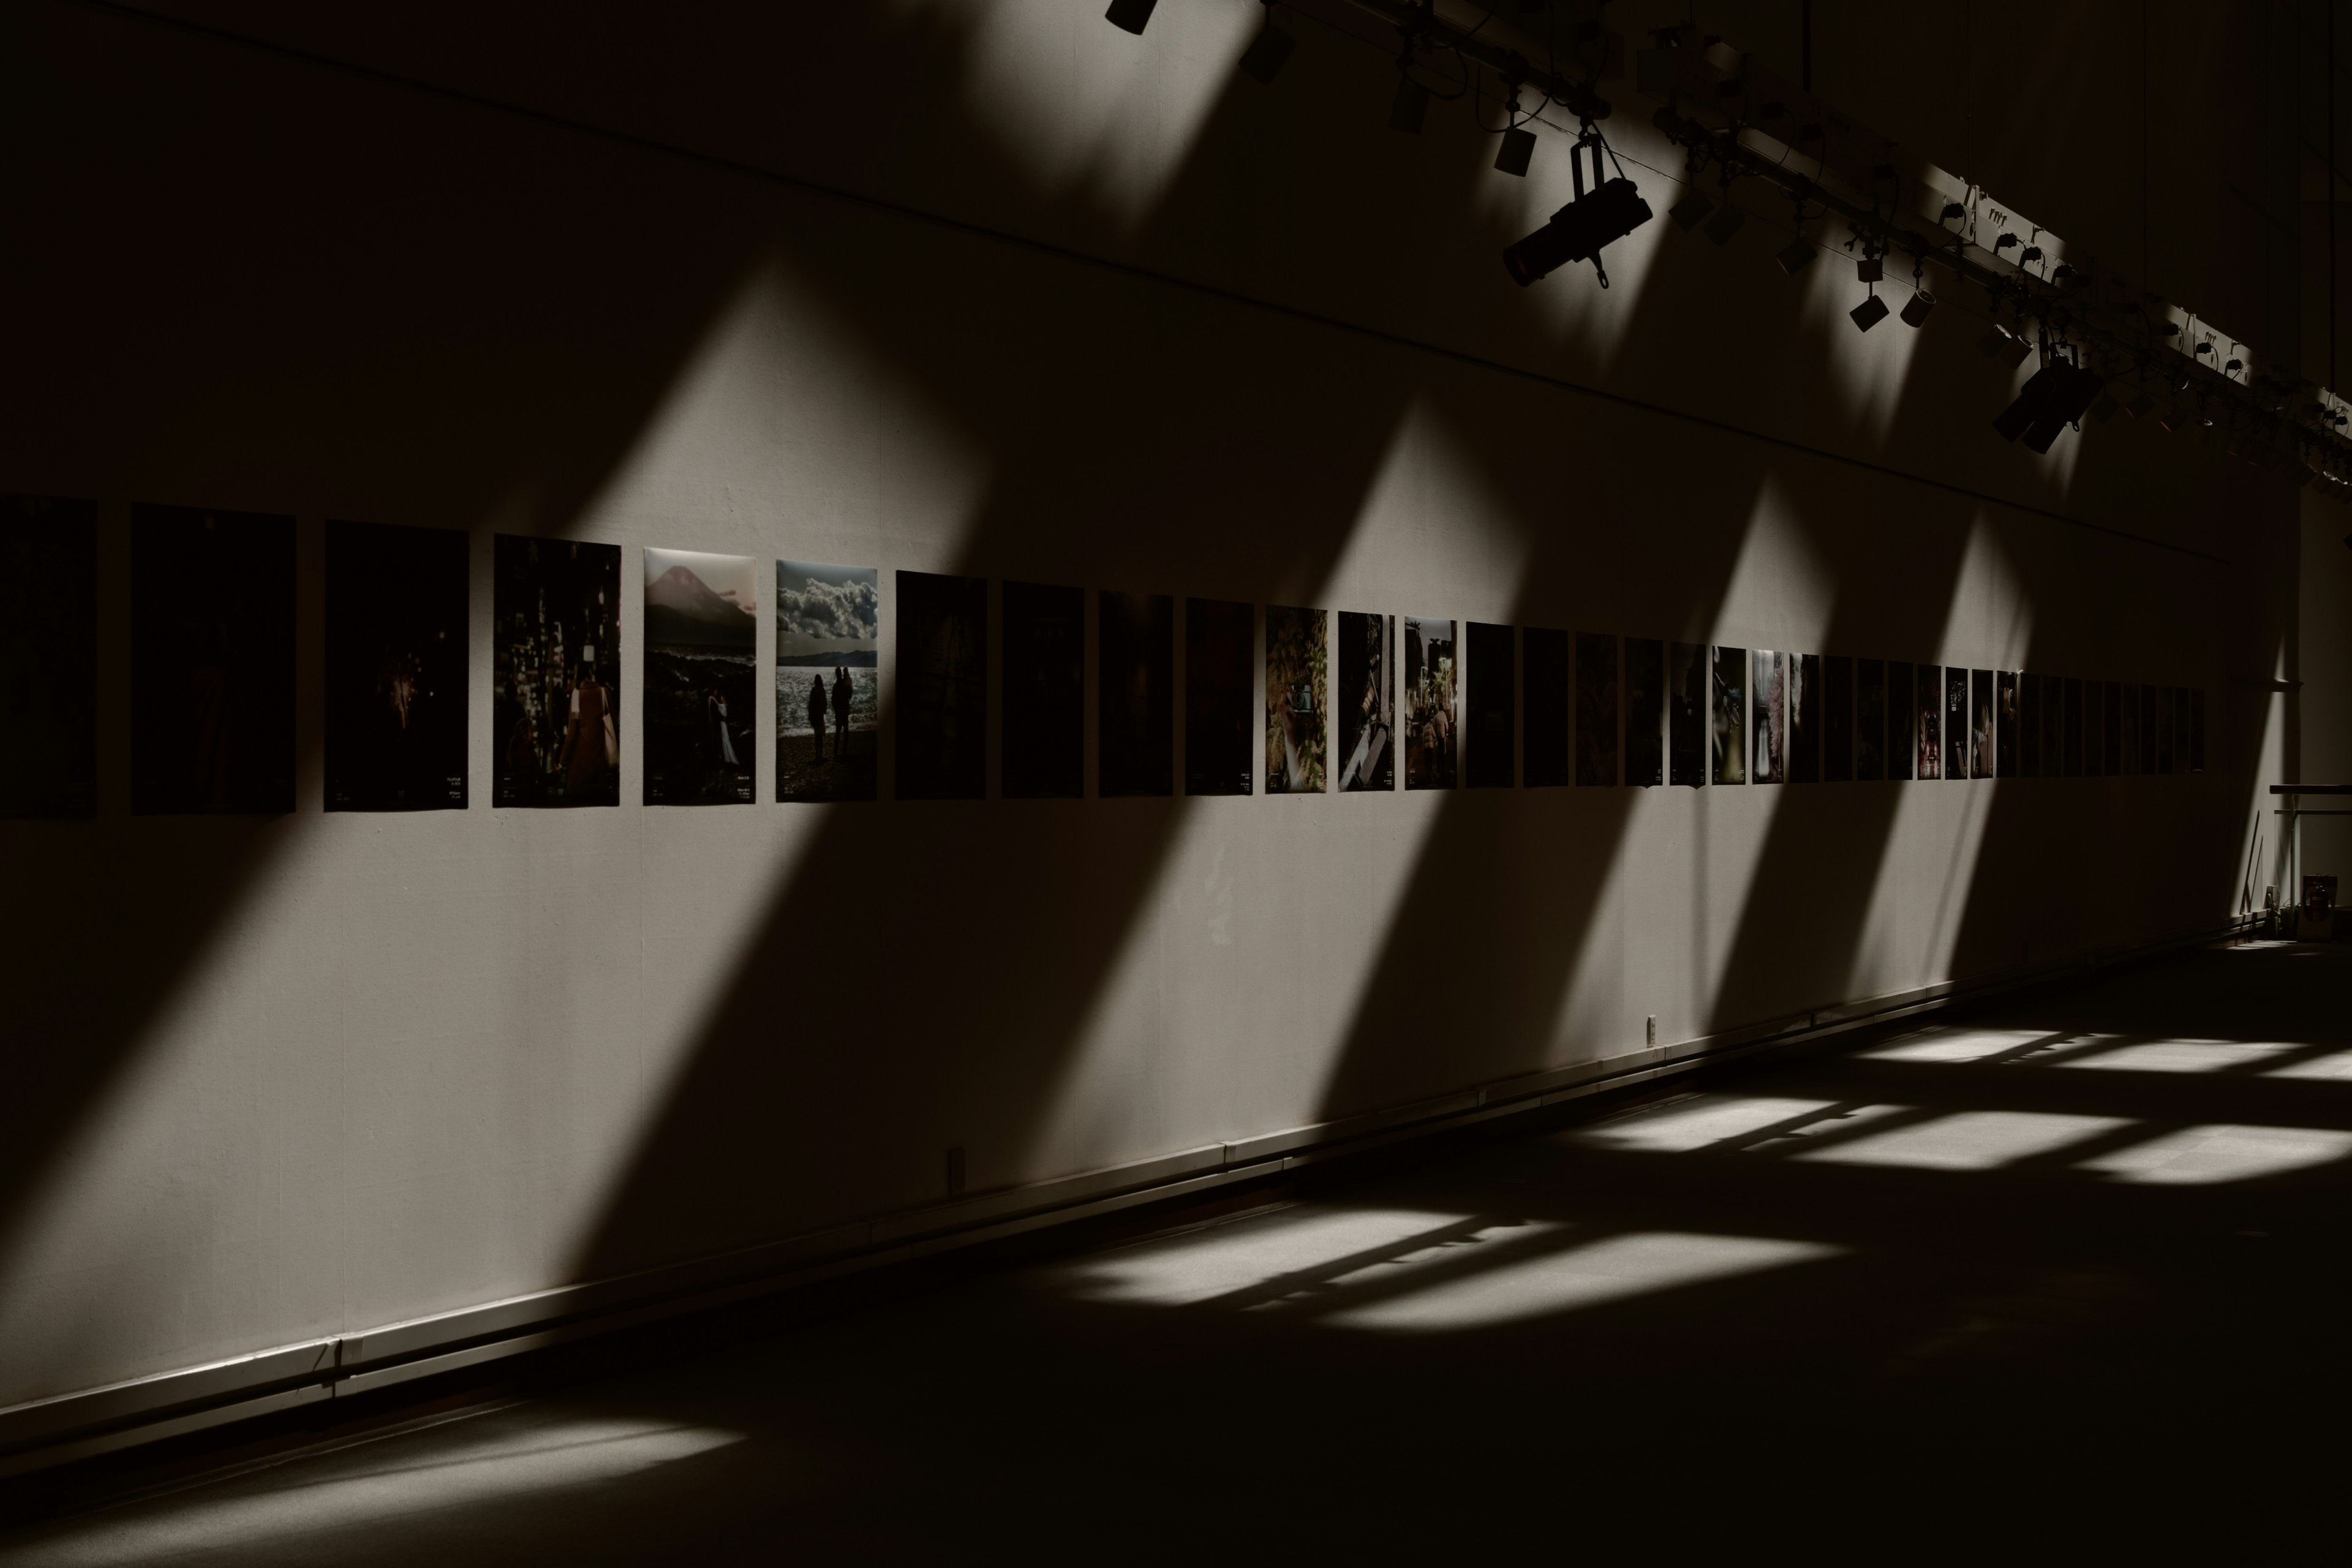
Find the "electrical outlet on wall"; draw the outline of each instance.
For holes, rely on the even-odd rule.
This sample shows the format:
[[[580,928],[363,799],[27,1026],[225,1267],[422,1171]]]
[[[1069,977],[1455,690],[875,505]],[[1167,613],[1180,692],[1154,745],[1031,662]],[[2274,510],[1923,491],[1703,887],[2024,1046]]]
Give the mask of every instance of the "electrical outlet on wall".
[[[1645,1042],[1648,1047],[1654,1047],[1657,1042],[1657,1030],[1655,1016],[1649,1016],[1645,1021]]]

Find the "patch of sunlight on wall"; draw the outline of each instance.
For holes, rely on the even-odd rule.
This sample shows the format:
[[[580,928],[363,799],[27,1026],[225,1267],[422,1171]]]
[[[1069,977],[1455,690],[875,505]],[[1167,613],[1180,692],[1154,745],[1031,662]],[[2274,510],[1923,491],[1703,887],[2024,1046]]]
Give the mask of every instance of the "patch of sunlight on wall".
[[[1699,640],[1731,646],[1821,653],[1836,605],[1841,573],[1836,563],[1824,556],[1777,472],[1768,472],[1759,488],[1737,559],[1711,626],[1696,629]]]
[[[2168,1185],[2212,1184],[2266,1177],[2339,1161],[2352,1154],[2352,1131],[2296,1127],[2216,1124],[2189,1127],[2084,1161],[2080,1168],[2103,1173],[2126,1183]]]
[[[969,34],[971,72],[962,88],[971,123],[997,138],[1003,155],[1044,196],[1082,195],[1131,231],[1158,206],[1222,94],[1239,79],[1235,63],[1261,25],[1262,8],[1244,0],[1201,0],[1159,5],[1140,37],[1109,25],[1096,0],[1073,5],[1025,0],[908,0],[901,9],[936,13],[940,26]]]
[[[195,1553],[277,1553],[301,1551],[305,1542],[330,1557],[335,1533],[464,1509],[499,1505],[589,1487],[608,1487],[649,1469],[741,1442],[744,1435],[721,1429],[625,1418],[560,1418],[525,1428],[446,1436],[449,1427],[436,1428],[429,1449],[396,1440],[369,1445],[302,1466],[176,1492],[77,1520],[51,1542],[33,1541],[18,1562],[106,1568]]]
[[[1849,315],[1874,289],[1858,280],[1856,258],[1832,243],[1789,285],[1801,291],[1800,343],[1815,341],[1828,347],[1822,385],[1837,405],[1836,422],[1874,443],[1883,442],[1902,411],[1911,363],[1926,330],[1906,327],[1898,314],[1913,295],[1907,276],[1896,276],[1901,252],[1887,257],[1888,279],[1874,289],[1891,312],[1867,331],[1858,331]],[[1815,226],[1815,238],[1832,239],[1838,226]]]
[[[1334,608],[1507,622],[1515,609],[1508,595],[1523,578],[1536,532],[1549,521],[1529,517],[1493,482],[1488,465],[1462,436],[1442,405],[1425,392],[1415,394],[1397,422],[1347,540],[1328,574],[1315,581],[1286,580],[1283,586],[1302,604],[1329,604]]]
[[[1849,1250],[1833,1245],[1782,1238],[1662,1231],[1604,1237],[1561,1251],[1512,1259],[1391,1293],[1383,1299],[1324,1313],[1318,1321],[1333,1327],[1387,1333],[1440,1333],[1503,1325],[1839,1256]]]

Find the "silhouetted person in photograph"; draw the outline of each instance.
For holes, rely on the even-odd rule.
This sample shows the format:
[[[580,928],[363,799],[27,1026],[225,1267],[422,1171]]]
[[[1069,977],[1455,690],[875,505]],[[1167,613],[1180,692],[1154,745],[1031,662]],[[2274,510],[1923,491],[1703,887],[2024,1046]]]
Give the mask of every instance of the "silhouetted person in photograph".
[[[845,755],[852,697],[852,684],[845,667],[837,667],[831,695],[836,756]]]
[[[731,740],[728,707],[723,695],[714,693],[707,699],[709,716],[714,725],[720,760],[730,770],[740,766]]]
[[[823,676],[819,674],[813,677],[807,701],[809,716],[814,737],[815,761],[821,764],[824,760],[825,742],[826,693]]]
[[[565,794],[583,795],[606,765],[604,731],[608,708],[607,690],[595,680],[593,666],[583,668],[579,682],[572,690],[562,763],[565,772]]]

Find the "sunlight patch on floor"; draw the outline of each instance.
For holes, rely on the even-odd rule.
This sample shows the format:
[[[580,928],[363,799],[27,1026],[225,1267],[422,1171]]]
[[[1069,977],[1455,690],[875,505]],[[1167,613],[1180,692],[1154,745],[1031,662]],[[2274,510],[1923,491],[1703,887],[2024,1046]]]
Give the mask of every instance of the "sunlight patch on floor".
[[[1697,1150],[1755,1134],[1780,1123],[1832,1110],[1836,1101],[1793,1098],[1702,1095],[1651,1112],[1631,1116],[1564,1135],[1568,1141],[1596,1147],[1652,1152],[1675,1152]]]
[[[1845,1248],[1825,1244],[1778,1238],[1673,1232],[1646,1232],[1607,1237],[1567,1250],[1513,1259],[1359,1306],[1343,1307],[1319,1319],[1330,1326],[1388,1333],[1433,1333],[1490,1327],[1840,1255]]]
[[[1980,1061],[2042,1041],[2053,1039],[2053,1031],[2034,1029],[1936,1029],[1907,1037],[1881,1047],[1855,1054],[1858,1059],[1933,1064],[1961,1064]]]
[[[2198,1073],[2256,1068],[2293,1047],[2276,1044],[2215,1040],[2170,1039],[2124,1046],[2091,1056],[2053,1063],[2061,1068],[2177,1073]]]
[[[1086,1262],[1070,1271],[1075,1293],[1090,1300],[1166,1307],[1194,1305],[1265,1289],[1281,1281],[1328,1286],[1355,1276],[1423,1261],[1484,1236],[1488,1229],[1523,1229],[1506,1220],[1480,1227],[1474,1216],[1422,1210],[1304,1208],[1244,1220],[1139,1245]]]
[[[2128,1184],[2176,1185],[2204,1184],[2252,1180],[2342,1160],[2352,1153],[2352,1131],[2307,1128],[2221,1124],[2191,1127],[2084,1161],[2080,1168],[2105,1173]]]
[[[1988,1110],[1958,1112],[1791,1155],[1799,1161],[1946,1170],[1987,1170],[2063,1148],[2068,1144],[2132,1125],[2130,1119],[2032,1111]]]

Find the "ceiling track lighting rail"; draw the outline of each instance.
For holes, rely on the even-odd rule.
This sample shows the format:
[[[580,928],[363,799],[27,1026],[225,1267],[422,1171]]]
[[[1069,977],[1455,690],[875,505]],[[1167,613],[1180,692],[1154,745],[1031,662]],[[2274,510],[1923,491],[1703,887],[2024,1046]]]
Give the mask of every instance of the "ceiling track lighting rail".
[[[1889,253],[1912,257],[1915,294],[1900,319],[1917,328],[1937,302],[1924,282],[1928,261],[1985,290],[1993,317],[1983,352],[2014,367],[2039,351],[2043,365],[1993,423],[1997,433],[2045,454],[2063,428],[2125,410],[2175,432],[2188,430],[2298,487],[2317,480],[2330,498],[2352,505],[2352,408],[2314,384],[2249,371],[2249,350],[2200,331],[2184,342],[2179,324],[2161,319],[2161,297],[2137,298],[2119,278],[2088,258],[2070,263],[2047,254],[2052,241],[2002,231],[1989,251],[1970,240],[1970,208],[1954,201],[1906,216],[1905,205],[1931,194],[1894,143],[1838,116],[1743,56],[1730,70],[1716,62],[1727,50],[1701,48],[1696,28],[1675,27],[1656,34],[1659,47],[1637,57],[1637,90],[1664,103],[1652,122],[1687,154],[1690,189],[1673,215],[1686,230],[1712,205],[1696,189],[1696,176],[1712,163],[1727,188],[1734,178],[1759,178],[1796,203],[1798,237],[1779,257],[1790,275],[1809,265],[1821,247],[1802,234],[1805,222],[1834,213],[1847,221],[1860,280],[1872,290],[1852,317],[1866,331],[1889,312],[1874,293]]]

